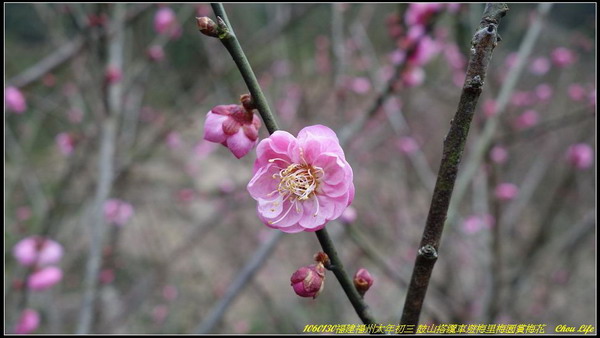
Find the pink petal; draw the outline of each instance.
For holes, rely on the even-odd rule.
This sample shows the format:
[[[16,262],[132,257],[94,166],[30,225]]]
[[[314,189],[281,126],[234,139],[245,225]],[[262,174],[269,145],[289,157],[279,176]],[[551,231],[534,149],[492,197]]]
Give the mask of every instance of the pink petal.
[[[227,135],[223,132],[223,128],[222,126],[224,122],[229,117],[225,116],[216,114],[211,111],[207,115],[204,126],[204,139],[211,142],[220,143],[224,142],[227,138]]]
[[[274,163],[272,163],[265,167],[260,168],[255,174],[249,183],[247,188],[251,196],[255,199],[261,198],[265,199],[269,197],[266,196],[277,190],[278,180],[274,179],[272,176],[280,170],[278,166]],[[276,195],[279,195],[278,191]]]
[[[256,141],[252,141],[248,139],[241,128],[240,128],[237,133],[233,135],[227,139],[227,146],[235,156],[239,159],[246,155],[254,146],[256,143]]]

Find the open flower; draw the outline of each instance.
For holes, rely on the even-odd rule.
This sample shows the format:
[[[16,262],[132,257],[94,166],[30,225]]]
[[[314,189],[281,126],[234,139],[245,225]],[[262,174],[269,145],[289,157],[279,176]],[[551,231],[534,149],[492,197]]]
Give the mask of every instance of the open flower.
[[[213,108],[207,115],[204,127],[204,139],[211,142],[220,143],[227,147],[238,159],[244,156],[256,145],[258,138],[258,131],[261,125],[260,119],[254,114],[240,105],[220,105]]]
[[[20,264],[26,266],[37,265],[41,266],[58,263],[63,255],[63,247],[55,241],[41,236],[31,236],[23,239],[15,245],[12,251],[14,256]]]
[[[302,231],[316,231],[322,229],[328,221],[338,218],[352,201],[354,197],[353,173],[335,134],[330,128],[320,125],[303,128],[296,139],[285,131],[277,131],[268,138],[260,142],[257,148],[257,158],[254,165],[254,176],[249,183],[247,188],[252,197],[258,201],[258,216],[268,226],[289,233],[296,233]]]
[[[36,310],[30,309],[23,310],[16,326],[15,333],[20,334],[29,334],[36,330],[39,326],[40,322],[40,315]]]
[[[19,114],[23,113],[27,108],[27,104],[24,96],[18,88],[14,87],[6,87],[5,90],[5,106],[7,110]]]

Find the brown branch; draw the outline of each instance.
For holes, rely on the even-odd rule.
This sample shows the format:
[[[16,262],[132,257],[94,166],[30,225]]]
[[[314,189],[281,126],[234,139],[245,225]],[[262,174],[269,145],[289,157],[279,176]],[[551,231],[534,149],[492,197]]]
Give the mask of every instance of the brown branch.
[[[429,212],[406,298],[400,324],[411,325],[417,325],[431,275],[434,265],[437,260],[440,241],[453,189],[473,115],[484,83],[487,70],[494,48],[500,39],[497,32],[499,21],[508,12],[508,6],[503,3],[487,3],[481,22],[471,42],[470,56],[465,83],[463,87],[458,109],[453,120],[449,131],[444,141],[443,154]]]

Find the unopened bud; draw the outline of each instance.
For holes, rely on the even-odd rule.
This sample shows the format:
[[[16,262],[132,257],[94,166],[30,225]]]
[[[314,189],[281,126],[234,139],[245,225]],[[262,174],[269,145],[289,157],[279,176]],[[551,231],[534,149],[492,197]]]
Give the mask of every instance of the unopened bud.
[[[241,94],[240,100],[242,105],[246,110],[250,111],[257,108],[256,107],[255,104],[250,94],[243,94],[242,96]]]
[[[362,297],[367,292],[372,285],[374,280],[370,273],[365,269],[361,267],[356,273],[354,277],[354,284],[356,288],[361,295]]]
[[[325,276],[325,269],[322,263],[318,263],[303,267],[302,267],[295,271],[291,277],[291,284],[296,294],[302,297],[312,297],[313,299],[317,297],[323,289]]]
[[[319,263],[321,263],[326,267],[330,264],[330,260],[327,254],[323,252],[319,252],[314,255],[314,260]]]
[[[198,27],[200,32],[205,35],[212,37],[218,37],[218,30],[217,25],[213,20],[208,17],[204,16],[205,17],[196,17]]]

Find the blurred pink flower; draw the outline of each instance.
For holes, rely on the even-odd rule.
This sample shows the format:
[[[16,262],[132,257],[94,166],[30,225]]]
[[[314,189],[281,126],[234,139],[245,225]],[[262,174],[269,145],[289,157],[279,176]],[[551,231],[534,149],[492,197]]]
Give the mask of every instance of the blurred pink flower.
[[[154,20],[154,28],[157,34],[161,34],[170,33],[175,27],[177,25],[175,12],[169,7],[162,7],[155,13]]]
[[[389,59],[392,64],[396,65],[400,64],[405,61],[406,54],[403,50],[399,49],[396,49],[389,54]]]
[[[509,53],[505,59],[505,64],[506,68],[510,69],[510,68],[514,67],[519,59],[518,53],[515,52]]]
[[[531,92],[523,91],[517,91],[512,95],[511,100],[511,104],[512,104],[519,107],[523,107],[528,106],[534,104],[534,98],[532,93]]]
[[[155,324],[159,324],[159,325],[163,324],[169,312],[169,309],[167,305],[162,304],[154,307],[152,313],[152,317]]]
[[[17,261],[22,265],[27,266],[35,265],[40,266],[58,263],[63,255],[63,248],[60,244],[53,240],[39,236],[31,236],[23,239],[14,246],[12,252]]]
[[[211,142],[223,144],[239,159],[246,155],[258,142],[258,131],[261,125],[259,117],[239,105],[223,105],[215,106],[212,110],[208,112],[204,126],[204,139]]]
[[[100,271],[99,278],[101,284],[108,284],[112,283],[115,279],[115,273],[114,269],[109,268],[105,268]]]
[[[534,110],[526,110],[514,120],[514,128],[518,130],[521,130],[533,127],[534,126],[538,123],[539,119],[539,114]]]
[[[546,101],[552,98],[553,91],[552,87],[548,84],[544,83],[539,85],[535,88],[535,93],[539,101]]]
[[[341,221],[347,223],[351,223],[355,221],[357,217],[357,212],[355,208],[351,206],[348,206],[344,211],[340,217]]]
[[[428,22],[431,16],[442,9],[444,5],[439,3],[411,3],[408,8],[405,14],[405,21],[407,26],[418,25],[426,25]]]
[[[71,133],[63,132],[57,135],[55,140],[58,147],[61,153],[66,156],[70,156],[73,152],[75,148],[76,144],[76,142],[75,138]]]
[[[349,81],[348,87],[353,91],[358,94],[365,94],[369,92],[371,88],[371,84],[370,80],[364,77],[355,77]]]
[[[556,66],[563,67],[564,67],[568,66],[572,64],[576,61],[576,57],[575,53],[571,50],[563,47],[559,47],[555,49],[554,50],[551,56],[552,60]]]
[[[172,150],[173,150],[177,149],[181,147],[183,143],[181,137],[179,133],[175,131],[171,131],[166,137],[166,143],[168,147]]]
[[[149,47],[146,52],[149,59],[154,62],[159,62],[164,60],[165,59],[165,55],[163,47],[159,45],[154,45],[150,47]]]
[[[495,197],[502,201],[509,201],[513,199],[518,195],[519,189],[515,184],[509,183],[500,183],[495,189]]]
[[[200,159],[202,159],[210,155],[216,148],[218,146],[211,142],[204,140],[200,140],[194,147],[194,155]]]
[[[167,285],[163,287],[162,294],[164,299],[168,301],[172,301],[176,299],[178,295],[178,288],[173,285]]]
[[[400,137],[395,143],[396,146],[401,153],[408,155],[412,154],[420,148],[419,145],[415,139],[411,137]]]
[[[535,59],[534,59],[529,68],[530,72],[536,75],[543,75],[547,73],[550,69],[551,65],[549,60],[545,57],[539,57]]]
[[[185,189],[180,189],[177,193],[177,198],[179,202],[186,203],[193,201],[196,196],[196,192],[193,189],[189,188],[183,188]]]
[[[296,294],[301,297],[309,297],[316,298],[324,288],[325,269],[322,263],[318,263],[302,267],[295,271],[291,277],[291,284]]]
[[[105,79],[106,83],[110,84],[114,84],[118,82],[122,79],[122,70],[115,66],[111,65],[109,66],[108,66],[105,72]]]
[[[39,314],[36,310],[30,309],[26,309],[22,311],[22,312],[17,325],[15,329],[15,334],[29,334],[36,330],[39,326],[40,322],[40,318]]]
[[[106,221],[110,223],[118,226],[122,226],[126,224],[134,214],[134,210],[132,205],[128,203],[118,199],[107,199],[104,204],[104,213]]]
[[[568,90],[568,94],[570,98],[574,101],[582,101],[586,96],[586,91],[585,89],[582,85],[575,83],[569,85]]]
[[[578,169],[583,170],[590,168],[593,164],[594,160],[594,152],[591,146],[585,143],[573,144],[575,145],[570,146],[567,152],[567,161],[574,167]]]
[[[83,119],[83,115],[84,115],[82,110],[78,108],[71,108],[67,113],[67,117],[70,122],[76,124],[81,123]]]
[[[61,281],[63,276],[62,270],[60,268],[53,266],[48,266],[50,267],[45,267],[38,270],[29,275],[27,282],[27,286],[32,290],[39,291],[45,290],[53,286]]]
[[[417,45],[415,50],[409,57],[408,62],[412,65],[416,66],[420,66],[424,65],[430,61],[433,57],[439,53],[440,49],[440,45],[429,36],[426,35],[418,40]]]
[[[483,110],[485,117],[491,117],[495,115],[497,111],[496,106],[497,108],[496,101],[491,99],[488,99],[484,101],[483,106]]]
[[[462,227],[463,231],[467,234],[474,234],[482,230],[491,229],[494,224],[494,219],[491,215],[487,214],[481,215],[472,215],[466,218],[463,222]]]
[[[374,279],[367,269],[363,268],[361,268],[355,274],[353,279],[354,285],[361,295],[365,296],[364,295],[370,288],[373,284],[374,283]]]
[[[6,87],[5,90],[5,105],[7,110],[19,114],[23,113],[27,108],[27,104],[24,96],[18,88],[14,87]]]
[[[405,71],[402,75],[402,82],[405,86],[410,87],[414,87],[419,86],[424,83],[425,77],[425,71],[420,67],[410,67],[409,69]]]
[[[258,203],[258,215],[265,225],[289,233],[304,231],[316,231],[324,228],[328,221],[338,218],[351,203],[354,197],[353,171],[345,158],[344,152],[335,133],[330,128],[320,125],[305,127],[299,133],[297,138],[284,131],[277,131],[268,138],[261,141],[257,148],[257,158],[254,165],[254,175],[247,187],[250,194]]]
[[[506,148],[498,145],[493,147],[490,151],[490,159],[494,162],[498,164],[502,164],[506,162],[508,158],[508,152]]]
[[[443,48],[443,52],[446,59],[449,65],[455,70],[462,70],[466,65],[466,60],[464,56],[460,50],[457,44],[453,43],[447,43]]]

